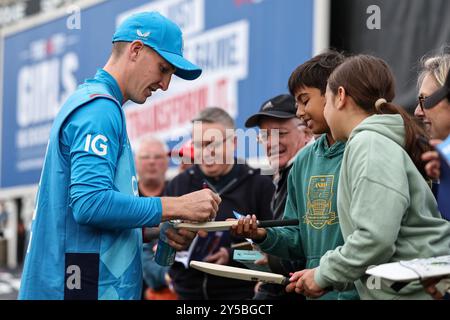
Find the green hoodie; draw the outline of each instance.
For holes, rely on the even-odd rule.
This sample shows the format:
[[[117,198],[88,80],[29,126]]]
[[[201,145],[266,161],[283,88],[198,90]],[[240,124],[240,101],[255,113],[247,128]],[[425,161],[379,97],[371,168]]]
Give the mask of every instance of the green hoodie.
[[[315,143],[304,148],[298,155],[288,176],[288,192],[286,205],[284,213],[284,219],[299,219],[299,226],[293,227],[268,228],[265,240],[258,245],[265,252],[290,260],[306,260],[306,269],[318,267],[320,259],[327,251],[332,250],[344,243],[339,225],[336,203],[336,192],[341,162],[345,147],[345,143],[337,142],[329,148],[325,133]],[[333,291],[325,295],[322,299],[359,299],[356,290],[349,291],[340,293]]]
[[[412,282],[398,292],[392,290],[387,282],[374,280],[366,276],[365,272],[369,266],[392,262],[450,254],[450,223],[442,219],[438,211],[436,202],[430,189],[410,158],[403,148],[405,136],[403,118],[399,115],[374,115],[365,119],[352,131],[343,157],[338,189],[338,209],[341,228],[346,243],[323,256],[315,273],[315,281],[323,288],[332,286],[336,289],[346,288],[346,283],[354,282],[362,299],[430,299],[419,282]]]

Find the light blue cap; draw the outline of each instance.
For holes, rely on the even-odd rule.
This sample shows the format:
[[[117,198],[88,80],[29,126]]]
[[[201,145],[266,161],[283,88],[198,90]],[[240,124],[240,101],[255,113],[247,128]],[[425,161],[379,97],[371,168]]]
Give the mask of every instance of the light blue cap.
[[[141,41],[147,46],[159,53],[162,57],[176,68],[175,75],[186,80],[193,80],[199,77],[202,71],[201,68],[187,60],[183,56],[183,44],[182,33],[179,27],[173,22],[157,12],[142,12],[130,16],[119,25],[113,37],[112,43],[121,41],[130,42],[137,40]]]

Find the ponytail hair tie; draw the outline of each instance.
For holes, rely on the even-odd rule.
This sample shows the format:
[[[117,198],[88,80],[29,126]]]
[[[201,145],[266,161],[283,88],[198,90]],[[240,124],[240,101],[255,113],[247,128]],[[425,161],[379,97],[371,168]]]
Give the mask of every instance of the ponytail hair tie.
[[[382,105],[388,102],[387,101],[387,100],[383,98],[379,98],[375,103],[375,108],[379,113],[381,109],[381,107]]]

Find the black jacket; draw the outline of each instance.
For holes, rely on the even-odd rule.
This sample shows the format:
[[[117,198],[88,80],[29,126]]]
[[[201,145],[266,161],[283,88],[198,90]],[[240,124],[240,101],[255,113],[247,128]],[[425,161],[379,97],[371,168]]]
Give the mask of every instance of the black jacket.
[[[233,210],[243,214],[255,214],[259,220],[273,219],[270,204],[274,190],[274,186],[269,176],[262,176],[259,169],[253,169],[246,165],[236,164],[230,173],[216,181],[206,177],[197,165],[193,166],[177,176],[170,182],[166,190],[166,196],[178,196],[202,189],[205,181],[209,184],[210,188],[219,193],[222,200],[216,217],[216,221],[222,221],[228,218],[234,218]],[[175,262],[169,272],[176,292],[183,299],[252,299],[255,283],[245,281],[230,279],[209,275],[191,268],[185,269],[182,263]],[[195,248],[193,260],[201,259],[206,254],[217,251],[221,247],[227,248],[230,255],[229,266],[246,267],[241,264],[233,261],[233,251],[230,244],[243,242],[244,239],[230,236],[230,232],[226,231],[222,233],[209,233],[210,238],[215,235],[218,241],[212,249],[211,242],[207,243],[207,239],[198,238]]]
[[[284,211],[287,199],[287,189],[288,179],[289,173],[293,165],[294,164],[290,164],[290,165],[280,171],[279,177],[274,180],[274,183],[276,187],[275,192],[271,204],[274,216],[274,219],[278,219],[281,220],[284,214]]]

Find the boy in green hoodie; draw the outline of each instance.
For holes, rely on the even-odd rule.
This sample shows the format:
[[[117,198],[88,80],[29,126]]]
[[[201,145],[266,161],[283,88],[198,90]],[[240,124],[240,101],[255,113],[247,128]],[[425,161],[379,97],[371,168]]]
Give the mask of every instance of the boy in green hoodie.
[[[320,135],[314,143],[304,148],[297,157],[288,178],[288,192],[286,205],[284,213],[284,219],[299,219],[299,225],[294,227],[286,227],[263,229],[258,227],[257,232],[247,233],[249,220],[247,218],[247,226],[244,227],[244,219],[240,219],[238,226],[232,229],[237,234],[249,237],[256,241],[262,251],[285,259],[296,260],[306,260],[306,269],[317,267],[321,257],[329,250],[336,248],[344,243],[340,229],[336,203],[337,186],[342,157],[344,152],[345,143],[334,141],[323,115],[325,100],[324,96],[328,77],[334,69],[344,61],[344,56],[334,51],[329,51],[318,55],[296,68],[289,79],[289,91],[295,97],[297,105],[297,116],[305,122],[315,135]],[[323,296],[323,299],[359,299],[356,290],[350,290],[345,292],[332,291]]]
[[[389,67],[382,59],[366,55],[359,55],[347,59],[329,76],[324,114],[333,136],[337,141],[348,141],[343,157],[338,189],[338,206],[341,229],[346,240],[344,245],[324,254],[317,268],[296,272],[291,278],[290,288],[311,297],[319,297],[330,288],[341,289],[354,282],[362,299],[431,299],[418,281],[412,282],[398,291],[385,280],[374,281],[364,273],[372,265],[446,255],[450,253],[450,223],[441,218],[435,199],[423,176],[424,164],[420,157],[427,147],[418,141],[425,133],[409,116],[404,110],[391,103],[394,98],[394,79]]]

